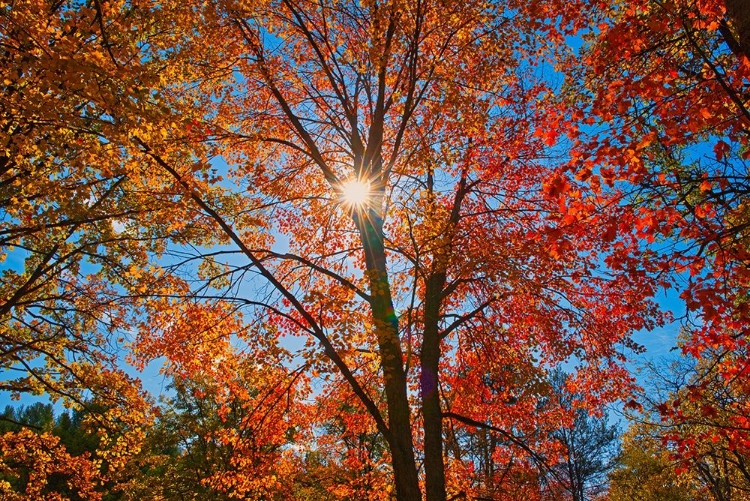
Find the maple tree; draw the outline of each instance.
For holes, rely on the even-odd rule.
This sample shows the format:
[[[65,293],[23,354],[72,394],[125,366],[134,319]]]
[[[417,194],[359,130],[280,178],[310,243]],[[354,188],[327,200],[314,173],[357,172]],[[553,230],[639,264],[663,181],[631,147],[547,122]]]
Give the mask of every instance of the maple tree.
[[[309,334],[327,360],[321,367],[347,384],[387,442],[398,499],[421,498],[417,452],[422,459],[426,499],[444,499],[463,489],[446,466],[443,433],[445,421],[510,429],[537,424],[528,419],[540,394],[532,390],[515,406],[506,401],[517,387],[500,383],[514,371],[533,376],[574,355],[584,362],[573,380],[595,404],[623,395],[630,381],[618,363],[624,359],[618,350],[632,331],[653,324],[654,308],[648,299],[655,286],[638,270],[628,268],[599,273],[601,259],[617,241],[583,221],[561,222],[559,193],[542,158],[550,133],[535,124],[548,88],[534,73],[534,53],[520,34],[533,34],[525,19],[512,15],[511,6],[468,2],[449,6],[433,2],[311,5],[287,1],[253,5],[226,3],[201,8],[173,58],[183,58],[197,80],[190,86],[171,90],[177,98],[197,100],[206,112],[195,128],[209,155],[220,155],[230,164],[225,181],[243,188],[242,199],[226,205],[215,201],[202,190],[220,185],[201,178],[201,161],[188,162],[167,147],[185,132],[169,129],[165,143],[136,139],[142,150],[199,210],[213,219],[223,241],[233,246],[247,264],[227,261],[192,292],[194,298],[221,276],[236,284],[251,270],[271,285],[262,302],[243,297],[239,285],[230,286],[227,302],[251,306],[285,335]],[[351,177],[369,185],[369,199],[362,205],[347,205],[343,185]],[[288,234],[288,248],[280,252],[268,246],[274,231]],[[201,38],[223,39],[220,51],[196,50]],[[619,250],[623,258],[639,254],[633,245]],[[487,422],[501,408],[504,422]],[[410,397],[410,385],[418,390],[418,398]],[[462,457],[448,461],[460,469]],[[204,68],[228,68],[215,74]],[[484,382],[497,378],[498,388]],[[375,397],[378,386],[386,398]]]
[[[317,450],[305,453],[304,465],[298,473],[296,480],[295,498],[304,499],[317,499],[327,497],[331,499],[358,499],[387,500],[393,498],[393,479],[389,466],[389,456],[386,442],[364,410],[358,404],[356,396],[349,392],[348,396],[338,393],[339,403],[325,407],[316,406],[316,416],[315,425],[320,427],[325,431],[316,437],[318,444]]]
[[[604,186],[619,188],[632,212],[621,217],[632,218],[639,237],[663,258],[661,265],[667,287],[678,285],[691,317],[694,340],[684,345],[685,351],[700,358],[702,349],[718,343],[730,351],[743,348],[742,331],[746,324],[747,268],[747,113],[745,89],[747,82],[747,19],[738,2],[708,1],[642,2],[621,3],[572,2],[567,13],[570,23],[578,24],[566,33],[575,33],[580,26],[575,15],[590,14],[596,27],[581,35],[586,42],[571,65],[561,66],[578,97],[575,103],[568,99],[553,120],[571,125],[570,160],[565,170],[596,190]],[[582,207],[571,204],[580,213]]]
[[[673,362],[667,369],[649,368],[656,387],[651,396],[644,398],[648,405],[637,418],[638,426],[633,426],[633,434],[639,434],[643,440],[662,445],[663,450],[660,454],[671,472],[686,478],[685,482],[691,483],[706,497],[719,500],[744,496],[750,487],[747,466],[749,457],[746,441],[748,410],[747,392],[741,379],[725,378],[722,366],[734,364],[730,356],[718,349],[705,352],[701,360],[684,359]]]
[[[70,456],[59,443],[59,439],[48,433],[37,434],[27,429],[16,432],[7,433],[0,437],[0,448],[3,458],[0,466],[4,479],[0,481],[0,491],[5,499],[13,500],[50,498],[53,494],[46,490],[46,486],[53,476],[64,476],[69,490],[84,499],[102,499],[96,491],[98,481],[96,467],[92,461],[82,456]],[[11,488],[11,484],[6,478],[13,479],[20,468],[26,468],[27,479],[21,494]]]
[[[135,62],[142,54],[132,34],[132,27],[147,28],[150,16],[129,6],[33,1],[0,4],[0,85],[3,94],[0,103],[0,215],[0,257],[6,264],[0,274],[0,366],[3,372],[2,388],[16,398],[26,394],[44,394],[86,413],[87,429],[96,437],[97,451],[91,457],[67,459],[70,453],[52,437],[21,432],[6,435],[3,457],[38,471],[26,490],[28,497],[44,490],[44,475],[60,468],[59,475],[80,475],[80,496],[98,497],[100,484],[113,485],[128,477],[132,458],[140,452],[146,429],[153,420],[152,404],[136,379],[122,369],[121,346],[132,321],[131,302],[111,277],[126,281],[145,264],[148,252],[159,250],[158,236],[175,230],[155,224],[148,230],[127,231],[128,226],[176,213],[166,197],[141,197],[148,183],[131,168],[137,160],[120,147],[130,134],[119,122],[137,108],[150,91],[145,86],[156,73]],[[97,489],[91,492],[89,482],[96,482]]]
[[[746,352],[748,327],[748,169],[748,125],[747,85],[749,78],[747,7],[740,2],[704,1],[642,2],[605,5],[582,1],[571,7],[571,12],[589,12],[598,27],[584,36],[588,42],[577,64],[570,66],[569,83],[578,89],[579,103],[569,110],[577,126],[568,169],[576,178],[595,186],[620,186],[625,192],[622,204],[629,206],[636,230],[643,242],[657,252],[666,286],[678,286],[688,312],[683,320],[690,336],[679,344],[684,354],[706,364],[706,382],[692,387],[690,402],[704,402],[706,413],[715,407],[711,380],[722,379],[735,395],[746,395],[748,371]],[[707,437],[694,428],[695,434],[686,431],[675,443],[682,451],[704,447]],[[744,404],[739,402],[731,413],[737,412],[736,421],[725,425],[736,428],[735,444],[747,441]],[[679,399],[677,413],[694,414],[688,401]],[[671,400],[663,409],[673,409]]]
[[[725,21],[722,3],[510,2],[371,1],[65,2],[35,1],[3,3],[3,58],[2,244],[6,259],[23,264],[3,271],[3,368],[22,367],[25,377],[7,385],[13,392],[44,391],[78,402],[88,390],[106,399],[105,421],[127,421],[135,449],[154,413],[151,404],[119,367],[118,347],[128,338],[136,365],[166,357],[174,382],[204,372],[222,425],[236,402],[261,405],[236,376],[248,374],[257,393],[285,391],[293,408],[298,404],[290,373],[325,387],[315,396],[317,412],[300,419],[328,426],[328,433],[314,439],[346,452],[327,466],[349,472],[378,472],[367,481],[393,483],[398,500],[479,495],[472,480],[473,461],[460,439],[484,434],[484,446],[501,436],[508,446],[491,450],[493,464],[515,466],[512,478],[538,475],[536,460],[552,461],[565,454],[548,434],[583,413],[627,395],[634,382],[622,366],[631,333],[662,321],[651,299],[671,269],[695,271],[685,298],[706,324],[687,349],[700,357],[704,342],[718,342],[730,353],[743,343],[747,293],[745,179],[742,174],[746,31],[739,13]],[[277,457],[270,453],[257,464],[233,468],[213,486],[228,493],[254,493]],[[566,385],[579,398],[541,414],[537,410],[549,398],[548,371],[572,359],[578,365]],[[714,160],[707,164],[686,161],[689,147],[716,139]],[[673,236],[691,244],[663,257],[642,243]],[[262,437],[282,448],[287,416],[277,416]],[[585,55],[576,59],[563,40],[589,28]],[[222,430],[239,452],[248,444],[234,434],[249,425],[241,419]],[[103,437],[102,453],[118,459],[126,442]],[[549,75],[551,59],[570,79],[560,88]],[[279,339],[302,345],[296,358],[285,357]],[[737,32],[736,50],[722,50],[717,40]],[[348,199],[351,180],[359,182],[359,201]],[[635,186],[647,201],[626,203]],[[736,356],[731,370],[747,373]]]
[[[687,359],[674,360],[666,369],[653,364],[648,366],[651,390],[640,398],[647,404],[639,413],[628,415],[631,424],[623,439],[623,452],[618,466],[611,474],[610,495],[611,499],[709,499],[720,500],[742,498],[748,491],[747,463],[748,455],[744,439],[745,429],[734,424],[746,413],[747,392],[721,377],[721,361],[705,357],[698,361]]]

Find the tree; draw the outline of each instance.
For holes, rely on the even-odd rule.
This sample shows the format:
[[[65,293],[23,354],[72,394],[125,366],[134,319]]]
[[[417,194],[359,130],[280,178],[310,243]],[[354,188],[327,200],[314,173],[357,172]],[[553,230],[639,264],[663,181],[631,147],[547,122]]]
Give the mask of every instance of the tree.
[[[27,407],[25,405],[18,408],[8,405],[0,416],[0,432],[17,431],[24,427],[31,427],[40,430],[50,430],[54,424],[54,416],[52,404],[37,403]]]
[[[676,451],[673,460],[698,461],[688,470],[703,470],[704,479],[718,498],[731,494],[730,484],[741,485],[743,475],[730,480],[729,465],[743,464],[743,450],[727,451],[723,436],[732,427],[732,446],[748,441],[744,396],[747,392],[748,293],[748,134],[750,123],[747,86],[750,64],[747,41],[748,25],[747,6],[737,1],[683,1],[667,2],[643,1],[603,5],[582,1],[570,6],[569,19],[583,13],[597,20],[597,29],[584,36],[588,42],[568,68],[567,86],[577,89],[578,101],[571,114],[580,118],[577,135],[572,141],[570,172],[594,185],[620,186],[623,191],[622,205],[631,207],[621,219],[633,218],[640,239],[659,253],[666,287],[678,286],[688,312],[682,320],[687,337],[679,344],[684,354],[694,359],[694,367],[680,373],[691,382],[674,386],[659,407],[673,434],[661,436]],[[570,112],[570,101],[562,105]]]
[[[649,379],[646,392],[638,399],[644,404],[637,414],[628,415],[632,425],[624,437],[625,446],[618,470],[612,474],[613,483],[612,492],[622,498],[632,495],[645,499],[677,498],[727,500],[744,498],[750,489],[748,473],[748,451],[745,439],[747,414],[747,393],[741,379],[725,378],[723,365],[736,363],[721,349],[711,352],[705,352],[700,360],[685,358],[674,360],[669,364],[647,364]],[[683,333],[682,342],[690,342],[690,333]],[[631,409],[640,408],[633,403]]]
[[[750,489],[750,476],[748,472],[749,450],[746,438],[748,417],[747,392],[741,379],[724,377],[724,365],[734,365],[733,355],[719,350],[705,352],[700,360],[672,364],[668,373],[659,375],[667,394],[663,401],[654,403],[652,410],[660,419],[655,435],[671,450],[670,458],[677,472],[689,475],[701,482],[704,489],[711,498],[718,500],[727,500],[745,496]]]
[[[656,433],[656,428],[641,425],[633,422],[623,438],[623,448],[616,467],[609,475],[610,488],[608,494],[611,501],[691,501],[705,498],[705,493],[701,491],[699,483],[688,475],[678,475],[674,464],[669,457],[669,450],[664,448]]]
[[[164,410],[150,440],[150,446],[167,452],[131,486],[128,499],[142,499],[144,495],[157,493],[165,499],[204,499],[208,497],[219,499],[281,499],[290,497],[291,487],[285,480],[296,470],[298,459],[292,447],[296,435],[303,437],[309,432],[306,428],[306,410],[294,395],[299,390],[301,371],[287,371],[270,361],[264,366],[259,366],[249,357],[235,364],[233,359],[218,363],[233,376],[217,377],[209,373],[176,376],[173,383],[174,395],[163,402]]]
[[[97,450],[98,438],[94,435],[85,431],[86,412],[80,410],[64,411],[56,416],[52,404],[35,403],[34,405],[15,407],[8,405],[0,416],[0,433],[17,432],[25,428],[38,432],[49,432],[58,437],[68,452],[74,456],[78,456],[84,453],[93,453]]]
[[[0,388],[16,399],[25,394],[45,394],[55,401],[60,399],[85,414],[101,437],[99,458],[112,467],[107,475],[114,478],[137,450],[150,420],[151,404],[137,380],[121,368],[122,345],[132,320],[127,299],[109,277],[113,274],[121,280],[144,263],[147,251],[159,247],[154,236],[163,233],[156,225],[151,228],[152,236],[119,230],[154,216],[167,206],[166,200],[140,198],[143,187],[126,167],[131,160],[117,138],[128,134],[113,117],[124,118],[147,94],[137,93],[154,74],[134,60],[139,53],[130,32],[133,22],[145,29],[148,23],[140,11],[124,5],[117,8],[97,2],[90,8],[78,2],[31,1],[0,3],[0,189],[0,259],[5,263],[0,273],[0,363],[4,376]],[[17,445],[29,438],[29,446],[62,450],[54,439],[19,433]],[[123,72],[122,60],[136,72]],[[75,460],[69,466],[75,473]]]
[[[490,427],[477,422],[473,428],[453,429],[448,434],[446,446],[454,455],[473,467],[468,471],[461,471],[462,480],[467,484],[466,493],[476,499],[502,499],[523,497],[531,499],[558,500],[575,500],[596,499],[605,490],[606,474],[612,469],[617,452],[619,433],[617,427],[610,425],[607,415],[597,408],[601,416],[592,416],[586,408],[583,396],[571,392],[566,383],[569,376],[557,369],[547,380],[534,382],[540,395],[535,412],[555,418],[538,422],[527,430],[517,427],[511,434],[502,429]],[[464,424],[473,424],[464,420]]]
[[[41,499],[73,493],[81,499],[102,500],[101,494],[97,491],[99,477],[94,463],[85,456],[72,456],[67,453],[57,437],[47,432],[38,434],[26,429],[14,433],[7,433],[0,438],[0,468],[3,478],[0,482],[0,491],[5,499],[13,500],[30,499]],[[14,489],[13,483],[20,483],[19,490]],[[60,488],[61,484],[65,486],[61,493]]]
[[[580,396],[569,393],[566,387],[567,376],[562,371],[552,375],[553,396],[560,400],[560,405],[568,409],[574,408],[574,416],[571,426],[565,426],[553,432],[553,437],[563,445],[564,461],[555,467],[564,481],[565,488],[569,491],[574,501],[584,501],[588,499],[597,499],[606,489],[606,477],[614,466],[614,461],[618,453],[619,431],[617,426],[611,425],[606,413],[599,417],[591,416],[585,408],[575,408]]]
[[[619,394],[628,381],[616,367],[617,346],[634,329],[649,325],[651,286],[636,269],[620,270],[610,279],[592,271],[615,243],[583,222],[561,225],[557,187],[544,181],[551,171],[539,161],[547,131],[536,129],[535,102],[545,89],[521,58],[533,56],[519,34],[534,33],[526,21],[504,12],[507,6],[467,3],[449,8],[428,2],[360,5],[282,2],[249,7],[223,4],[203,13],[197,29],[226,41],[221,52],[192,62],[197,68],[233,68],[233,73],[200,76],[197,82],[223,98],[218,102],[203,98],[203,106],[213,111],[201,121],[215,151],[234,165],[235,182],[254,185],[245,213],[264,219],[243,236],[232,224],[235,216],[200,193],[190,172],[174,162],[172,153],[141,139],[141,149],[182,187],[195,205],[214,219],[224,235],[275,291],[265,302],[289,333],[306,332],[320,342],[323,352],[359,398],[389,445],[396,489],[400,499],[420,498],[413,424],[422,428],[425,488],[427,499],[446,499],[443,427],[446,410],[482,422],[490,406],[507,407],[497,400],[465,409],[458,394],[442,404],[440,393],[470,377],[479,360],[470,360],[469,345],[480,345],[507,356],[506,364],[521,365],[538,350],[548,365],[575,354],[588,362],[578,377],[587,394]],[[367,367],[356,349],[375,353],[385,399],[374,398],[359,380],[379,376],[354,367]],[[275,252],[258,241],[265,228],[284,231],[294,225],[287,253]],[[346,204],[347,179],[369,185],[369,197],[362,205]],[[419,377],[419,421],[413,420],[407,384],[412,373]],[[443,352],[456,351],[456,366],[441,357]],[[361,275],[342,258],[354,259],[364,269]],[[524,340],[513,355],[508,339]],[[634,246],[620,253],[638,253]]]
[[[258,338],[303,337],[309,370],[342,391],[323,394],[321,405],[331,405],[349,392],[386,443],[397,499],[421,499],[421,476],[427,500],[443,500],[461,493],[457,474],[468,466],[459,455],[444,448],[445,430],[453,426],[491,427],[516,441],[564,414],[537,416],[533,412],[543,395],[530,383],[561,362],[575,358],[580,364],[570,383],[591,408],[625,395],[633,383],[623,368],[620,348],[634,330],[653,326],[659,319],[651,299],[656,287],[636,238],[627,235],[632,218],[619,220],[618,193],[592,189],[564,174],[551,153],[561,127],[547,121],[556,88],[545,75],[541,57],[551,57],[544,10],[526,14],[527,3],[411,1],[397,2],[313,2],[286,0],[250,3],[214,2],[45,3],[40,1],[2,6],[9,39],[27,42],[7,49],[6,92],[14,101],[4,109],[7,131],[18,131],[5,180],[12,186],[25,170],[39,175],[24,198],[26,212],[9,213],[11,231],[41,239],[39,250],[16,237],[6,245],[30,249],[29,274],[8,279],[8,314],[32,326],[33,346],[61,321],[46,309],[66,304],[67,270],[91,294],[70,293],[71,310],[86,318],[84,347],[105,346],[110,334],[137,325],[136,355],[148,360],[165,354],[185,370],[201,371],[227,355],[230,340],[249,344],[245,357],[267,361],[269,350]],[[98,187],[72,190],[80,203],[71,208],[63,190],[53,206],[54,221],[30,228],[29,222],[44,216],[45,186],[60,188],[69,174],[75,187]],[[66,324],[50,343],[62,354],[79,332]],[[86,155],[67,162],[67,150],[79,135]],[[348,198],[352,180],[368,195],[358,203]],[[50,240],[51,231],[72,222],[75,232]],[[68,114],[49,117],[47,100],[61,104]],[[61,254],[60,245],[89,234],[94,234]],[[110,314],[105,306],[116,303],[134,314]],[[42,352],[39,348],[10,359],[23,362]],[[13,337],[12,351],[29,344],[26,338]],[[597,217],[570,217],[594,206]],[[92,264],[98,277],[78,272]],[[144,404],[133,419],[147,420]],[[86,389],[106,380],[74,384]],[[273,245],[283,235],[289,245]]]
[[[665,287],[677,286],[688,310],[683,323],[692,337],[681,344],[684,353],[697,359],[712,359],[717,348],[727,354],[722,369],[727,378],[745,379],[748,373],[744,355],[747,340],[749,279],[748,272],[748,132],[750,124],[747,87],[749,66],[747,47],[747,8],[740,8],[741,2],[719,0],[660,2],[647,0],[602,6],[582,1],[571,7],[571,16],[584,13],[595,18],[599,29],[587,35],[588,43],[568,73],[568,85],[577,89],[578,102],[572,115],[580,117],[577,136],[572,142],[570,171],[593,186],[620,186],[623,191],[622,205],[630,207],[619,221],[631,218],[644,245],[649,245],[659,254]]]
[[[52,404],[36,403],[32,405],[16,407],[8,405],[0,416],[0,464],[3,472],[0,478],[0,491],[5,499],[53,498],[70,499],[112,499],[106,496],[108,475],[100,459],[96,458],[100,440],[86,423],[86,413],[79,410],[71,412],[66,410],[56,416]]]
[[[350,394],[347,399],[328,409],[316,407],[316,426],[320,426],[322,431],[316,435],[317,448],[313,449],[307,448],[302,452],[303,458],[302,464],[294,477],[294,499],[323,499],[338,500],[365,499],[373,501],[393,499],[392,476],[386,442],[363,410],[356,403],[356,396]]]

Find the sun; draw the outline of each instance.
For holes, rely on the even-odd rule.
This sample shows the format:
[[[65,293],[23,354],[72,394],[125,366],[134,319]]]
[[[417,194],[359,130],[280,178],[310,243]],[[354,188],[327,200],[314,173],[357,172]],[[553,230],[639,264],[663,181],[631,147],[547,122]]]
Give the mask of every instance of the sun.
[[[352,208],[360,209],[367,205],[370,195],[370,182],[354,178],[343,183],[341,187],[342,193],[342,200],[344,204]]]

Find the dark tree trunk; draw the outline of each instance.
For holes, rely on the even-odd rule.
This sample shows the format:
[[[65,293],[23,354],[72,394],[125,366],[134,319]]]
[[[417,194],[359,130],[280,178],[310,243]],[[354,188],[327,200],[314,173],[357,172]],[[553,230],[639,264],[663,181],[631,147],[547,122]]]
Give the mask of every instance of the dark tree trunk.
[[[421,501],[421,496],[412,438],[410,409],[407,392],[407,384],[398,330],[398,322],[394,309],[388,277],[382,231],[382,219],[376,210],[370,209],[363,214],[355,213],[354,218],[360,234],[364,249],[367,273],[372,298],[371,303],[374,326],[377,334],[381,361],[384,375],[389,431],[386,437],[391,451],[397,499],[401,501]]]
[[[425,324],[423,340],[420,358],[421,366],[420,384],[423,420],[424,420],[424,456],[426,497],[427,501],[445,501],[447,497],[445,485],[445,476],[443,454],[442,415],[439,392],[439,376],[440,340],[438,328],[441,297],[447,275],[443,272],[431,276],[428,281],[426,291],[424,320]]]
[[[425,488],[427,501],[446,501],[447,495],[445,484],[445,470],[443,454],[443,425],[439,389],[439,363],[441,355],[441,334],[439,329],[440,313],[446,284],[448,267],[452,255],[453,241],[460,214],[460,209],[467,190],[467,179],[463,173],[455,197],[450,217],[438,238],[438,247],[434,249],[433,268],[426,285],[424,308],[424,329],[420,360],[421,365],[420,384],[422,411],[424,424]]]

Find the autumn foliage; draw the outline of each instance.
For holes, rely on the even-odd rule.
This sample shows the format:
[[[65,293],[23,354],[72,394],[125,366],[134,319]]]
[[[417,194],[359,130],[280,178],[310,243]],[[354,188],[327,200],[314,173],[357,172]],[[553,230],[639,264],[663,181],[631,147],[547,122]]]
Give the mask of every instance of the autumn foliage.
[[[627,357],[641,350],[631,336],[672,319],[655,301],[664,289],[677,289],[686,309],[683,354],[716,363],[661,414],[669,421],[695,415],[716,419],[717,432],[663,437],[689,458],[711,437],[746,446],[748,286],[747,140],[750,22],[733,1],[432,1],[69,1],[25,0],[0,3],[0,249],[4,263],[0,279],[0,363],[6,375],[1,384],[12,396],[41,395],[87,412],[87,431],[99,438],[95,451],[71,457],[49,432],[25,430],[2,436],[0,487],[10,493],[14,464],[31,473],[17,496],[45,497],[45,475],[69,476],[68,491],[81,498],[210,497],[265,499],[579,499],[584,491],[558,473],[573,455],[565,434],[618,400],[638,409]],[[130,374],[159,365],[172,388],[160,403]],[[368,187],[365,202],[348,202],[346,185],[353,178]],[[738,397],[728,406],[713,399],[718,384]],[[562,366],[571,373],[560,386],[551,379]]]

